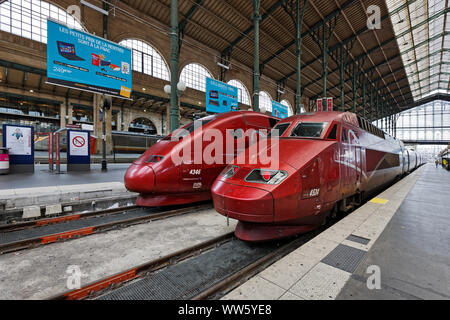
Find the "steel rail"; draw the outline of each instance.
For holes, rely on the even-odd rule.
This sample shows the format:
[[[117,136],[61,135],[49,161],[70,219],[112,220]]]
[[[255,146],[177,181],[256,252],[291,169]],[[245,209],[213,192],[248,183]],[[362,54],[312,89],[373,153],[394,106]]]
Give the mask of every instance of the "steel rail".
[[[97,296],[121,286],[130,281],[145,276],[150,273],[171,265],[178,263],[191,257],[200,254],[205,251],[221,245],[234,239],[234,233],[231,232],[202,243],[180,250],[168,255],[146,263],[139,266],[91,283],[77,290],[71,291],[51,297],[47,300],[80,300]]]
[[[93,226],[68,231],[60,233],[52,234],[3,244],[0,244],[0,255],[42,245],[46,245],[52,243],[89,235],[102,232],[108,231],[115,228],[123,227],[153,221],[164,219],[181,215],[194,211],[211,207],[210,204],[194,206],[184,208],[171,210],[158,213],[152,213],[144,216],[121,220]],[[115,214],[132,210],[128,208],[110,209],[106,211],[109,211],[108,215]],[[52,220],[57,220],[57,218]]]

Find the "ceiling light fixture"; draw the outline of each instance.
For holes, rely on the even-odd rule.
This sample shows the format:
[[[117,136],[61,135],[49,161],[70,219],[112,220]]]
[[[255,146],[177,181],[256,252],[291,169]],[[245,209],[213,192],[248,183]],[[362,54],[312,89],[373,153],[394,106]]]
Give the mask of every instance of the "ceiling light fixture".
[[[217,65],[225,69],[229,70],[231,68],[227,65],[223,64],[219,62],[217,62]]]
[[[109,12],[98,7],[84,0],[82,0],[79,2],[83,5],[87,5],[86,6],[103,14],[108,16],[109,14]]]

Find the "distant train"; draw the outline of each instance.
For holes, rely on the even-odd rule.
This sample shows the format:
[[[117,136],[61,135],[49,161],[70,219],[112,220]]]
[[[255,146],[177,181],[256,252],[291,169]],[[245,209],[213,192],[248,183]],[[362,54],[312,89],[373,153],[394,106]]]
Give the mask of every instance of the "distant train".
[[[211,185],[220,173],[229,163],[227,159],[233,160],[237,154],[248,147],[252,143],[250,138],[242,134],[241,130],[246,131],[250,129],[256,132],[266,131],[265,135],[275,126],[279,119],[256,112],[240,111],[213,115],[199,119],[175,131],[170,135],[164,138],[150,148],[136,161],[130,166],[125,175],[125,186],[129,190],[140,194],[136,203],[141,206],[165,206],[192,203],[211,199]],[[203,153],[210,144],[204,136],[214,131],[220,132],[225,146],[227,138],[231,139],[233,146],[232,154],[220,154],[221,160],[213,163],[207,163],[203,157]],[[176,163],[172,160],[178,156],[177,152],[184,151],[186,146],[191,160]],[[200,162],[194,161],[196,157],[194,147],[198,142],[201,146]],[[243,146],[242,150],[238,149],[239,145]]]
[[[228,166],[214,183],[211,190],[216,211],[225,216],[239,220],[235,233],[238,238],[248,241],[262,241],[276,239],[310,231],[323,224],[328,216],[334,215],[339,211],[347,211],[401,176],[419,167],[423,162],[421,155],[405,148],[403,142],[392,137],[355,114],[346,112],[317,112],[298,115],[281,120],[266,143],[268,147],[261,151],[279,149],[279,164],[275,168],[269,164],[251,161],[255,158],[247,154],[242,164]],[[278,138],[273,137],[278,130]]]

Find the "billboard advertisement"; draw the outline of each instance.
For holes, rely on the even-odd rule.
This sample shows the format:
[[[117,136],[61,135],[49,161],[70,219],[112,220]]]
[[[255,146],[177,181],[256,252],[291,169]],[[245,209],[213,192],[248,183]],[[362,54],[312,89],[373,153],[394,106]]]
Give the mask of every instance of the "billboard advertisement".
[[[288,117],[289,116],[288,111],[288,107],[276,101],[272,101],[272,115],[279,118],[283,119]]]
[[[132,57],[131,50],[117,44],[81,31],[70,28],[48,19],[47,24],[48,28],[47,33],[48,38],[47,49],[47,71],[48,83],[107,95],[129,99],[131,95],[132,81]]]
[[[235,87],[219,81],[210,78],[206,78],[206,111],[214,113],[222,113],[232,111],[238,111],[238,89]]]
[[[30,126],[26,126],[11,124],[3,124],[3,146],[9,150],[10,159],[10,163],[13,165],[17,164],[20,165],[25,164],[34,165],[34,128]]]

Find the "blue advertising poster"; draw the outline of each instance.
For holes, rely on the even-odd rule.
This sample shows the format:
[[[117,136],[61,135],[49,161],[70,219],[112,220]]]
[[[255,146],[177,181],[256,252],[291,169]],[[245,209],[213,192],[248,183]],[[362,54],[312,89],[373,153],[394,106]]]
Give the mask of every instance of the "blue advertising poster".
[[[23,165],[25,164],[34,165],[34,128],[30,126],[26,126],[11,124],[3,124],[3,146],[9,150],[10,160],[11,165]]]
[[[47,51],[47,74],[49,83],[102,94],[129,99],[131,95],[132,81],[132,71],[131,50],[106,40],[81,31],[69,28],[61,24],[48,20],[47,23],[48,28],[47,33],[48,38]]]
[[[206,111],[214,113],[222,113],[232,111],[238,111],[238,89],[235,87],[219,81],[210,78],[206,78]]]
[[[283,119],[288,117],[288,107],[278,102],[274,101],[272,101],[272,115],[279,118]]]

